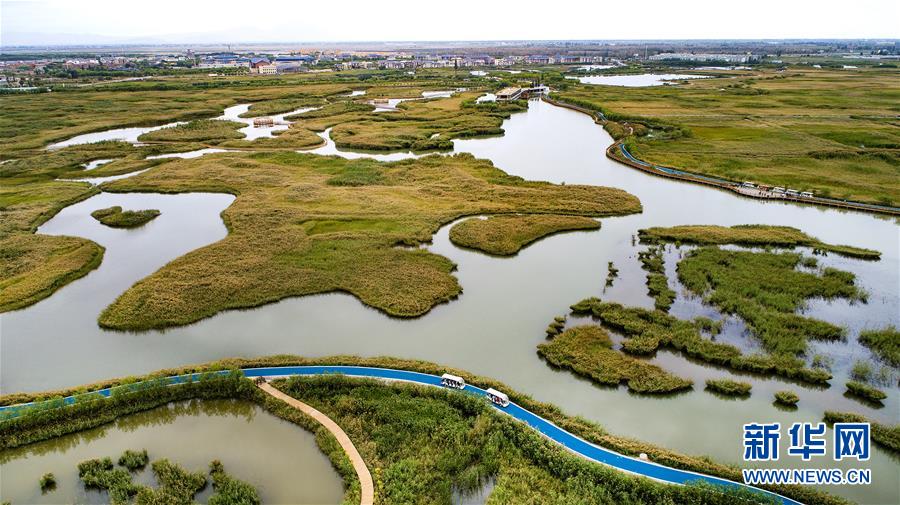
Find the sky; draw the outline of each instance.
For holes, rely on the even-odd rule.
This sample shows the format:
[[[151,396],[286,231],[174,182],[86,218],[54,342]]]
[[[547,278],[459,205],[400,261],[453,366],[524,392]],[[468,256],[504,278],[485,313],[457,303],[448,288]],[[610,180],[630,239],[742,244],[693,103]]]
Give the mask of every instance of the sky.
[[[0,46],[35,45],[145,43],[188,43],[391,41],[620,39],[900,38],[900,0],[754,0],[735,2],[724,0],[643,0],[633,2],[602,0],[487,1],[481,0],[426,1],[390,0],[248,1],[224,0],[0,0]]]

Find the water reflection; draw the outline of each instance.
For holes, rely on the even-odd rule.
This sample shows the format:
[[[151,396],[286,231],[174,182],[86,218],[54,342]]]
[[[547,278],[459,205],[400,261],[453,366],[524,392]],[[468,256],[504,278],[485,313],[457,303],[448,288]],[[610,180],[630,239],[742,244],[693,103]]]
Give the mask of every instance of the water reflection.
[[[212,459],[220,459],[230,474],[257,487],[263,503],[323,504],[340,502],[343,494],[342,482],[316,444],[314,435],[263,410],[249,402],[230,400],[191,400],[167,405],[121,418],[99,427],[18,448],[0,451],[0,500],[16,503],[108,503],[107,494],[85,489],[77,475],[77,462],[98,457],[116,458],[127,449],[147,449],[151,460],[167,458],[191,471],[205,470]],[[52,493],[40,494],[38,478],[46,472],[55,473],[58,487]],[[155,485],[151,470],[147,469],[135,475],[134,482]],[[204,504],[212,491],[208,489],[195,498]]]
[[[518,390],[604,425],[612,433],[637,438],[691,454],[705,454],[723,462],[741,461],[740,425],[749,420],[789,423],[820,420],[825,409],[856,411],[882,422],[900,422],[897,388],[891,388],[884,409],[874,409],[842,396],[841,354],[847,352],[871,358],[871,353],[857,344],[853,328],[846,343],[813,343],[816,352],[827,352],[836,357],[834,387],[822,390],[779,379],[749,377],[754,393],[747,401],[725,403],[700,389],[670,399],[629,395],[624,388],[600,389],[566,372],[549,369],[536,355],[535,346],[544,340],[544,328],[553,317],[568,312],[569,305],[589,295],[640,307],[652,307],[636,255],[644,246],[633,242],[638,229],[653,226],[765,223],[794,226],[825,241],[882,250],[882,261],[866,262],[833,256],[819,260],[852,272],[869,294],[869,304],[846,305],[812,301],[806,314],[838,323],[857,320],[856,326],[877,327],[900,323],[898,229],[894,221],[864,213],[742,198],[732,193],[647,175],[606,159],[604,152],[612,139],[588,116],[533,100],[528,111],[504,122],[505,137],[455,140],[455,152],[469,152],[525,179],[620,187],[640,197],[644,210],[642,214],[603,219],[599,232],[555,235],[526,248],[513,258],[496,258],[452,246],[446,225],[437,232],[427,249],[452,259],[465,292],[454,302],[436,307],[426,317],[410,320],[392,319],[343,293],[289,299],[251,310],[226,312],[187,327],[136,334],[108,332],[96,327],[97,314],[124,289],[177,255],[225,235],[217,213],[231,202],[228,196],[207,211],[215,216],[216,236],[194,241],[209,222],[179,232],[154,228],[166,216],[189,221],[198,213],[193,205],[169,210],[140,230],[116,233],[151,233],[145,241],[99,236],[88,210],[127,202],[128,195],[100,195],[96,206],[67,208],[45,225],[55,233],[87,236],[107,247],[107,256],[99,269],[34,306],[4,315],[0,374],[5,391],[42,390],[220,358],[288,353],[312,356],[347,354],[419,358],[454,366],[503,381]],[[878,450],[867,466],[876,470],[873,486],[846,486],[832,490],[855,500],[879,503],[900,503],[900,491],[890,484],[898,466],[884,451]],[[653,361],[697,382],[724,374],[720,369],[692,362],[674,353],[658,352]],[[802,397],[797,411],[782,411],[771,404],[775,390],[794,389]],[[613,286],[604,288],[609,260],[621,271]],[[698,309],[685,296],[680,309],[687,315]],[[674,258],[667,258],[670,278],[674,279]]]

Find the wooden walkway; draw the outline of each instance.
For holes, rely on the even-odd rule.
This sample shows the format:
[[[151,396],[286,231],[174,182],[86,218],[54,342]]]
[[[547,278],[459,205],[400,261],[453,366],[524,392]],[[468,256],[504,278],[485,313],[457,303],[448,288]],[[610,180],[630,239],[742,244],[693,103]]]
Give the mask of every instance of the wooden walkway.
[[[339,443],[350,460],[357,474],[360,483],[361,493],[360,505],[374,505],[374,486],[372,477],[364,461],[356,448],[343,429],[327,416],[316,409],[278,390],[269,384],[264,382],[258,385],[260,389],[272,396],[288,404],[292,407],[312,417],[332,433]]]

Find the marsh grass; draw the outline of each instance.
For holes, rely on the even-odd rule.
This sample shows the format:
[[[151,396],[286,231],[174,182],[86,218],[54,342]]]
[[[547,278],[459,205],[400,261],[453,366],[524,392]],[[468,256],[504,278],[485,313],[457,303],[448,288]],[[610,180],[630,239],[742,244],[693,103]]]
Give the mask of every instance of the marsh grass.
[[[846,382],[847,394],[864,399],[877,404],[879,404],[888,397],[884,392],[870,385],[856,381],[850,381]]]
[[[736,381],[728,379],[720,379],[716,380],[710,379],[706,381],[706,389],[723,395],[730,396],[744,397],[749,396],[752,388],[751,384],[746,382]]]
[[[244,134],[238,130],[246,125],[240,122],[214,119],[206,119],[192,121],[176,126],[145,133],[137,139],[142,142],[196,142],[215,143],[223,140],[244,138]]]
[[[859,333],[859,342],[873,350],[882,359],[894,367],[900,367],[900,330],[893,326],[891,326],[878,330],[865,330]]]
[[[665,394],[691,388],[692,382],[669,373],[657,366],[626,355],[612,348],[612,342],[604,329],[592,325],[571,328],[552,338],[549,342],[538,344],[538,354],[553,366],[568,369],[599,384],[614,386],[625,383],[630,391],[648,394]]]
[[[878,260],[881,252],[844,245],[834,245],[825,243],[804,233],[798,229],[786,226],[764,225],[737,225],[730,227],[711,225],[681,225],[667,228],[655,227],[638,230],[640,240],[647,243],[674,242],[703,245],[718,245],[731,244],[752,247],[781,247],[785,248],[808,247],[821,251],[833,252],[840,255],[857,258]],[[806,258],[803,266],[816,267],[815,258]]]
[[[600,229],[600,222],[590,217],[557,215],[503,215],[489,217],[485,219],[471,218],[456,224],[450,229],[449,238],[456,245],[482,251],[490,254],[507,256],[515,254],[527,245],[550,235],[567,231]]]
[[[648,247],[648,249],[638,253],[638,258],[642,265],[642,268],[648,272],[646,279],[646,284],[648,288],[648,293],[654,300],[654,305],[656,309],[667,313],[676,297],[676,293],[668,286],[668,279],[665,273],[664,251],[663,247]]]
[[[691,292],[703,296],[705,301],[730,314],[736,314],[746,321],[751,330],[769,352],[779,354],[796,355],[805,352],[807,339],[836,340],[844,338],[845,330],[830,323],[801,316],[795,313],[808,299],[819,297],[827,299],[844,298],[853,301],[865,299],[865,294],[856,286],[854,274],[834,269],[825,269],[821,275],[797,270],[802,257],[798,254],[725,250],[714,247],[702,247],[688,252],[677,268],[679,281]]]
[[[799,401],[799,396],[795,392],[786,390],[784,391],[778,391],[774,394],[775,402],[782,405],[789,406],[795,406]]]
[[[418,159],[383,163],[280,151],[260,153],[224,153],[211,159],[177,160],[131,178],[106,184],[106,191],[155,191],[160,192],[215,191],[238,195],[222,216],[230,232],[225,239],[182,256],[130,288],[100,314],[99,323],[106,328],[138,330],[187,324],[228,309],[253,307],[287,297],[338,291],[353,294],[364,303],[397,317],[414,317],[427,313],[434,305],[454,299],[461,289],[452,272],[455,267],[448,259],[425,250],[394,247],[426,243],[440,226],[465,215],[525,212],[599,217],[640,211],[639,201],[628,193],[610,188],[530,182],[505,174],[490,163],[465,154],[446,157],[429,156]],[[208,282],[198,284],[199,275]]]
[[[754,75],[692,80],[688,86],[629,87],[584,85],[573,83],[554,95],[561,100],[604,113],[609,120],[644,126],[635,136],[629,137],[630,149],[635,156],[653,163],[737,181],[754,181],[771,185],[814,190],[818,195],[894,205],[900,200],[900,184],[897,176],[899,133],[881,118],[895,116],[897,69],[866,69],[849,78],[839,70],[817,69],[794,69],[788,76],[773,69],[754,70]],[[620,137],[628,134],[626,129],[607,126],[613,135]]]
[[[55,477],[53,473],[46,473],[39,479],[39,486],[43,494],[44,494],[53,490],[56,488],[56,481]]]
[[[123,211],[120,206],[116,206],[92,211],[91,216],[106,226],[117,228],[133,228],[141,226],[156,218],[160,215],[160,211],[155,209],[142,210],[138,211]]]
[[[149,462],[149,458],[146,449],[139,451],[126,450],[120,457],[117,463],[132,472],[144,468]]]
[[[709,363],[730,368],[734,370],[764,374],[773,374],[817,384],[826,384],[832,375],[825,370],[805,368],[803,361],[792,356],[764,354],[745,355],[735,346],[705,339],[692,321],[683,321],[660,311],[652,311],[640,308],[622,306],[621,304],[604,302],[596,298],[589,298],[571,306],[573,314],[590,315],[599,320],[601,324],[618,331],[628,338],[623,344],[622,351],[642,355],[651,354],[661,347],[670,348],[684,353],[688,356]]]

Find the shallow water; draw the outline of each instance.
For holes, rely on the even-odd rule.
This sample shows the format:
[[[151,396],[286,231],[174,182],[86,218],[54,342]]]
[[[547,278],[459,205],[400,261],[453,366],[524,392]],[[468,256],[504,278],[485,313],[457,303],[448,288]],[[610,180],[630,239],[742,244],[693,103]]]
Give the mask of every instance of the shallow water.
[[[149,127],[141,127],[121,128],[79,135],[63,141],[49,145],[46,149],[53,150],[74,145],[85,144],[114,140],[122,141],[136,144],[140,135],[150,132],[183,124],[185,122],[175,122],[162,125]]]
[[[303,113],[317,109],[317,107],[309,107],[301,108],[287,112],[268,116],[274,121],[274,125],[270,126],[255,126],[253,122],[255,118],[245,118],[240,115],[249,111],[251,104],[239,104],[225,109],[223,115],[215,119],[240,122],[246,124],[246,126],[238,130],[245,135],[244,140],[254,140],[260,138],[270,138],[275,136],[274,132],[282,131],[288,129],[291,123],[284,118],[287,116]]]
[[[426,154],[418,154],[410,151],[404,152],[363,152],[340,150],[330,136],[331,128],[329,128],[324,131],[316,133],[326,142],[323,146],[310,150],[297,151],[300,152],[322,155],[334,155],[349,159],[355,159],[366,158],[384,162],[395,161],[406,159],[418,158]]]
[[[708,78],[709,76],[678,74],[641,74],[637,75],[583,76],[572,76],[567,78],[579,80],[583,84],[608,85],[614,86],[637,87],[656,86],[670,84],[666,81],[671,81],[687,79]]]
[[[58,503],[108,503],[108,495],[95,490],[86,490],[78,478],[77,463],[88,459],[110,457],[115,461],[127,449],[138,450],[147,449],[151,461],[166,458],[188,470],[208,472],[209,461],[220,459],[229,474],[256,487],[263,503],[339,504],[343,495],[343,484],[330,462],[316,444],[314,435],[297,426],[276,417],[249,402],[225,400],[177,402],[176,403],[121,418],[111,424],[15,449],[0,451],[0,500],[19,504]],[[54,491],[42,495],[38,483],[40,476],[51,471],[56,477],[57,485]],[[136,474],[134,482],[157,486],[149,466]],[[209,486],[194,498],[204,504],[213,491]]]
[[[112,159],[101,159],[97,160],[94,160],[84,164],[84,170],[86,171],[95,169],[102,165],[106,164],[114,160]]]
[[[2,315],[2,381],[5,391],[42,390],[225,357],[291,353],[312,356],[341,354],[386,355],[431,360],[496,378],[536,398],[603,424],[612,433],[638,438],[691,454],[702,454],[737,464],[741,456],[741,425],[750,421],[819,421],[825,408],[854,411],[885,422],[900,422],[897,388],[891,388],[886,406],[878,410],[843,397],[844,355],[872,356],[855,342],[856,326],[877,327],[898,322],[898,228],[894,221],[867,214],[743,198],[734,194],[648,175],[608,160],[603,154],[612,139],[586,115],[533,100],[527,113],[515,115],[504,123],[505,137],[455,141],[456,150],[492,160],[505,171],[530,179],[620,187],[640,197],[645,209],[642,214],[603,219],[601,230],[556,235],[532,245],[513,258],[497,258],[457,248],[448,241],[448,227],[441,228],[429,249],[455,261],[464,293],[458,300],[437,307],[421,319],[392,319],[343,293],[289,299],[255,309],[223,313],[188,327],[136,334],[103,331],[96,326],[97,315],[116,295],[175,256],[225,235],[218,212],[230,203],[230,195],[203,195],[203,219],[192,205],[167,210],[143,198],[178,198],[158,195],[117,195],[103,194],[64,210],[42,227],[41,232],[87,236],[108,247],[101,268],[32,307]],[[822,240],[878,249],[884,254],[880,262],[866,262],[829,256],[827,262],[855,273],[869,294],[869,304],[811,303],[808,314],[835,322],[860,321],[850,329],[849,343],[828,344],[821,349],[836,358],[834,387],[820,390],[776,379],[748,377],[755,390],[748,400],[726,401],[702,391],[702,380],[727,373],[664,351],[654,359],[700,384],[691,392],[663,399],[631,395],[623,388],[599,388],[569,373],[550,369],[536,355],[535,346],[544,340],[544,329],[554,316],[566,313],[569,305],[589,295],[637,306],[652,307],[636,255],[642,246],[632,246],[632,238],[641,227],[685,224],[765,223],[795,226]],[[900,503],[896,486],[897,460],[877,449],[871,461],[860,465],[874,469],[875,485],[831,489],[852,499],[874,503]],[[90,210],[119,204],[127,208],[161,208],[163,215],[138,231],[105,230],[88,215]],[[798,411],[783,411],[772,405],[772,394],[778,389],[794,389],[802,397]],[[608,260],[621,270],[613,287],[604,289]],[[172,234],[166,229],[194,219],[197,226]],[[212,222],[217,228],[212,237],[195,240]],[[142,243],[114,233],[146,233]],[[781,458],[780,467],[796,464],[795,458]],[[157,228],[168,217],[180,222]],[[810,466],[828,466],[815,459]]]

